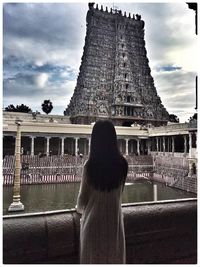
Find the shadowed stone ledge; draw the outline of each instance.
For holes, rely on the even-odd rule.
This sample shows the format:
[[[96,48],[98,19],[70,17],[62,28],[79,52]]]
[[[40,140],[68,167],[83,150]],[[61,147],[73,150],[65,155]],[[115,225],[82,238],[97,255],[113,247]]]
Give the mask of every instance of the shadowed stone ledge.
[[[123,209],[126,239],[127,263],[143,264],[150,263],[197,263],[197,199],[186,199],[188,200],[150,202],[148,203],[123,204]],[[20,215],[3,216],[3,263],[14,263],[22,264],[47,263],[79,263],[79,234],[80,216],[75,212],[76,209],[66,210]]]

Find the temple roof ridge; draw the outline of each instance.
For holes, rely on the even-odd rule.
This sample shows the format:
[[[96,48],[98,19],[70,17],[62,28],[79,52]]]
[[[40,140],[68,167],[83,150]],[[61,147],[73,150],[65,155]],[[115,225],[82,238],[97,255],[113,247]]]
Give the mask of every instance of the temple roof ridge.
[[[108,13],[113,14],[122,15],[120,16],[126,17],[130,19],[137,20],[141,20],[141,15],[137,14],[132,14],[132,18],[130,12],[128,16],[126,13],[126,11],[124,11],[124,14],[123,14],[121,9],[118,9],[118,8],[113,6],[113,8],[110,8],[110,12],[109,13],[107,5],[105,9],[105,11],[103,5],[102,5],[99,7],[97,3],[95,8],[94,6],[95,4],[94,2],[90,2],[89,1],[88,6],[91,11],[92,9],[97,10]]]

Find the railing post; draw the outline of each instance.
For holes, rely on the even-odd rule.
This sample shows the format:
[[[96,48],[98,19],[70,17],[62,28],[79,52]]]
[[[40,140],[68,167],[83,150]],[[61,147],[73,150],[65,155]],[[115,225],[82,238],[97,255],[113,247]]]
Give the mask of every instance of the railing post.
[[[61,154],[63,157],[64,153],[64,143],[65,137],[62,137],[61,140]]]
[[[34,156],[34,138],[36,137],[32,136],[31,137],[31,156]]]
[[[126,141],[126,152],[125,152],[127,156],[128,154],[128,145],[129,139],[125,139]]]
[[[79,155],[78,154],[78,139],[80,138],[76,137],[75,138],[75,156]]]
[[[49,156],[49,143],[50,137],[46,137],[47,144],[45,145],[47,145],[46,150],[46,155]]]
[[[141,140],[137,139],[137,154],[140,155],[140,141]]]
[[[157,184],[153,184],[153,200],[155,201],[159,200],[157,198]]]
[[[175,148],[175,143],[174,136],[172,136],[172,153],[174,156]]]
[[[163,135],[163,154],[165,154],[166,147],[165,146],[165,137]]]
[[[159,151],[158,146],[158,137],[156,137],[156,151],[158,155],[158,149]]]

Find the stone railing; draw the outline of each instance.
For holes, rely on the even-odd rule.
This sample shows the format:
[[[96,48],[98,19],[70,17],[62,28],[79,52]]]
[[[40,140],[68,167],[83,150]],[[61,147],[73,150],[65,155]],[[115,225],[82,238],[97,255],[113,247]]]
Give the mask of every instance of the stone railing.
[[[45,156],[40,158],[39,156],[22,156],[21,159],[22,164],[21,175],[21,184],[38,184],[55,183],[76,182],[80,182],[81,180],[83,169],[83,165],[87,158],[86,156],[82,158],[69,155],[62,156]],[[153,170],[152,160],[152,156],[138,156],[132,157],[128,156],[127,160],[129,164],[129,168],[128,179],[133,180],[139,177],[149,177]],[[3,185],[12,185],[14,178],[14,170],[15,156],[5,156],[3,163]]]
[[[197,193],[197,177],[195,176],[188,178],[189,174],[189,163],[188,158],[182,157],[175,157],[171,155],[165,156],[155,154],[151,156],[142,155],[140,156],[126,156],[129,166],[127,181],[133,181],[141,178],[145,178],[161,182],[171,186],[176,187],[189,192]],[[83,164],[87,158],[83,158],[67,155],[62,156],[46,156],[41,158],[38,156],[22,156],[21,184],[37,184],[56,183],[77,182],[81,182]],[[14,156],[8,156],[4,158],[3,165],[3,185],[12,185],[14,177]],[[26,168],[26,164],[28,164],[28,168]]]
[[[169,186],[181,189],[190,192],[197,194],[197,175],[190,175],[189,160],[190,159],[182,157],[164,156],[154,155],[154,159],[153,174],[152,179],[159,182],[164,183]]]
[[[197,199],[188,199],[186,200],[150,202],[152,203],[122,204],[124,219],[126,243],[126,264],[197,264]],[[80,216],[74,210],[67,210],[30,214],[6,216],[3,217],[3,264],[75,264],[79,263],[79,244]]]
[[[82,156],[84,157],[68,155],[63,155],[44,156],[46,155],[40,156],[36,155],[34,156],[26,155],[22,155],[21,158],[22,167],[23,169],[23,164],[28,164],[28,167],[43,167],[59,167],[63,166],[64,167],[78,165],[83,165],[84,163],[88,158],[88,156]],[[153,161],[152,156],[150,155],[142,155],[138,156],[125,156],[125,157],[130,165],[152,165]],[[3,168],[7,168],[12,169],[14,170],[15,158],[15,156],[10,155],[5,157],[3,161]]]

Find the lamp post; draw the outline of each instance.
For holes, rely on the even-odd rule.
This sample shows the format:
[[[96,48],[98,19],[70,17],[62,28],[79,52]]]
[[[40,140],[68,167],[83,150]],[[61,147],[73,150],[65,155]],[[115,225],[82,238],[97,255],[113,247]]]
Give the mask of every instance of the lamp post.
[[[21,153],[21,132],[20,128],[22,120],[16,120],[15,122],[17,126],[17,131],[15,147],[15,171],[14,178],[13,197],[13,201],[9,207],[8,210],[9,212],[16,211],[22,211],[24,210],[24,206],[20,201],[20,175],[21,165],[20,161]]]

